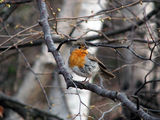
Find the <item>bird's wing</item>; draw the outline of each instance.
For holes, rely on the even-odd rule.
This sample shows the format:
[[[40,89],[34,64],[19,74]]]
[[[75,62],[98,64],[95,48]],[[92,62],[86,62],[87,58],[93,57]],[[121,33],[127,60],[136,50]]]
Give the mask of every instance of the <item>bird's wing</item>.
[[[98,59],[93,55],[89,53],[88,52],[87,56],[90,60],[95,61],[99,64],[99,66],[105,69],[107,69],[105,65]]]
[[[87,55],[88,59],[93,60],[91,61],[96,61],[98,64],[101,70],[105,73],[107,73],[105,74],[112,78],[115,78],[115,75],[107,70],[106,66],[98,59],[93,55],[89,53]]]

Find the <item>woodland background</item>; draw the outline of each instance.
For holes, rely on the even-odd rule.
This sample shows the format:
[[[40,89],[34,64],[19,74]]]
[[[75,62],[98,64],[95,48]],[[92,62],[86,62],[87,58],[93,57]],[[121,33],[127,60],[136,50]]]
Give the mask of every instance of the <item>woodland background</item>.
[[[159,51],[160,35],[160,0],[44,0],[0,0],[0,119],[5,120],[67,120],[116,120],[156,120],[160,119],[160,73]],[[106,66],[109,70],[115,74],[116,78],[109,80],[96,76],[90,82],[85,84],[81,81],[85,79],[74,75],[67,65],[68,56],[71,43],[80,39],[84,38],[89,47],[89,51],[96,55]],[[68,79],[71,73],[74,81]],[[48,42],[54,40],[54,45]],[[55,50],[59,45],[60,51]],[[45,36],[49,36],[48,40]],[[55,59],[59,59],[58,63]],[[57,73],[61,70],[61,74]],[[50,53],[47,52],[49,48]],[[64,62],[66,64],[60,64]]]

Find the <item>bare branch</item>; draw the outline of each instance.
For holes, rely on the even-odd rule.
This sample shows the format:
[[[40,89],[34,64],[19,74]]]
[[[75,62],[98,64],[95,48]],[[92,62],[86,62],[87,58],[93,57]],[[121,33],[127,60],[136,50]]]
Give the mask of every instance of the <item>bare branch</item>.
[[[37,0],[38,7],[40,12],[40,25],[42,25],[43,30],[44,34],[44,38],[48,48],[48,51],[51,52],[55,59],[58,67],[60,71],[60,72],[64,77],[67,84],[67,86],[70,81],[72,77],[67,71],[67,70],[64,65],[64,61],[63,61],[61,56],[59,52],[57,51],[55,46],[54,44],[54,40],[52,40],[52,37],[50,27],[48,23],[48,14],[45,2],[42,0]]]
[[[34,41],[33,40],[31,45],[31,43],[19,44],[16,45],[20,48],[32,47],[41,45],[41,44],[45,42],[41,39],[38,40]],[[56,44],[57,43],[64,44],[64,43],[72,41],[76,41],[76,39],[71,39],[67,40],[66,38],[52,37],[52,38]],[[143,40],[144,39],[133,38],[132,41],[142,43],[152,44],[160,42],[158,41],[160,40],[153,41],[155,42],[151,41]],[[12,46],[2,46],[0,47],[0,51],[3,51],[7,49],[7,50],[11,50],[16,49],[14,45]],[[102,43],[104,42],[100,43],[102,44],[109,44],[113,42],[111,41],[109,42]],[[90,45],[89,43],[89,46],[93,46],[98,47],[95,45]],[[85,37],[81,38],[83,39],[87,38]],[[60,48],[56,49],[59,50],[59,49]],[[60,46],[61,48],[61,45]]]
[[[48,112],[43,111],[36,108],[31,107],[33,106],[26,105],[22,103],[17,100],[13,99],[8,96],[4,95],[5,94],[0,93],[0,106],[1,104],[4,108],[8,108],[11,109],[16,112],[24,118],[27,118],[29,116],[30,118],[35,120],[37,117],[37,119],[40,118],[43,120],[47,118],[47,119],[51,119],[52,117],[52,120],[54,119],[55,120],[64,120],[55,115],[51,114]]]
[[[106,114],[112,111],[116,108],[120,106],[122,104],[120,103],[117,104],[107,111],[105,111],[99,119],[100,120],[102,120],[104,118],[105,114]]]
[[[153,117],[151,116],[147,113],[141,108],[140,107],[137,111],[137,105],[133,103],[133,102],[129,100],[125,94],[125,93],[120,92],[112,91],[105,89],[102,88],[95,84],[88,83],[84,84],[82,82],[74,81],[74,82],[78,88],[88,90],[93,92],[101,96],[109,98],[113,100],[115,100],[115,99],[119,101],[124,105],[129,108],[132,112],[136,113],[142,118],[145,120],[159,120],[159,118]],[[75,86],[71,81],[70,84],[67,86],[71,87],[75,87]]]
[[[113,31],[109,32],[108,31],[104,33],[108,36],[110,36],[117,35],[123,33],[123,34],[128,31],[131,31],[132,29],[132,31],[136,29],[138,27],[142,25],[147,21],[149,20],[155,15],[159,12],[160,8],[160,7],[155,9],[154,9],[146,16],[141,20],[137,21],[137,23],[133,25],[128,26],[128,27]],[[94,36],[90,36],[86,37],[86,40],[93,40],[103,38],[103,36],[95,35]]]

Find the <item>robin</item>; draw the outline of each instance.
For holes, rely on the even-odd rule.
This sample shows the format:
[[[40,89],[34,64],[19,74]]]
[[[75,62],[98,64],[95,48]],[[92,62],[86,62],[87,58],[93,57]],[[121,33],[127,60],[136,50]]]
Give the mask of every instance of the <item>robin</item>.
[[[107,69],[103,63],[93,55],[89,53],[87,49],[88,49],[87,44],[86,46],[85,41],[81,40],[83,41],[77,41],[70,50],[70,56],[68,61],[69,65],[69,66],[72,70],[75,73],[80,76],[85,77],[86,77],[85,81],[86,81],[88,77],[89,78],[93,76],[101,70],[103,72],[110,78],[114,78],[115,76],[114,74],[108,71],[107,70]]]

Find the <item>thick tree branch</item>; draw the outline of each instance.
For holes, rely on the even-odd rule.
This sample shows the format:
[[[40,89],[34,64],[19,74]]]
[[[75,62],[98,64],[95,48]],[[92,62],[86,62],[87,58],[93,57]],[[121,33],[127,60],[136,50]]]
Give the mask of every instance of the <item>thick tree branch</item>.
[[[64,65],[64,61],[63,61],[61,56],[59,52],[60,51],[57,51],[54,43],[54,39],[53,41],[52,38],[50,27],[48,21],[48,14],[45,2],[42,0],[37,0],[38,7],[40,12],[40,20],[39,22],[43,29],[44,34],[44,38],[48,48],[48,51],[51,52],[55,59],[58,67],[60,71],[60,72],[64,77],[67,84],[68,86],[68,84],[71,80],[72,76],[67,72],[67,70]]]
[[[42,120],[46,120],[44,119],[50,120],[48,119],[52,120],[50,119],[55,120],[64,120],[62,119],[57,116],[44,111],[40,110],[36,108],[31,107],[33,106],[26,105],[20,102],[17,101],[19,100],[15,100],[11,98],[10,97],[5,95],[2,93],[0,93],[0,105],[1,105],[5,108],[11,109],[16,112],[24,118],[28,118],[28,116],[31,120],[31,118],[35,120],[35,119]]]
[[[157,120],[159,119],[151,116],[147,113],[141,108],[138,110],[137,111],[137,106],[127,98],[127,96],[123,93],[114,91],[110,91],[102,88],[94,84],[87,83],[85,84],[80,82],[74,81],[71,80],[71,76],[68,72],[64,65],[64,63],[60,54],[56,49],[56,47],[54,45],[54,41],[52,41],[52,38],[49,24],[48,23],[48,15],[46,5],[44,1],[42,0],[37,0],[38,7],[40,11],[40,23],[43,29],[45,42],[46,42],[49,52],[51,52],[53,55],[57,63],[58,69],[59,67],[60,73],[64,76],[67,86],[67,88],[71,87],[75,87],[77,88],[89,90],[101,96],[106,97],[107,97],[114,100],[115,99],[119,100],[121,102],[132,111],[135,113],[136,113],[142,118],[145,120]]]
[[[74,85],[71,81],[70,84],[67,86],[71,87],[75,87],[76,84],[77,88],[88,90],[93,92],[101,96],[106,97],[111,99],[115,99],[121,102],[122,104],[123,102],[123,105],[129,108],[132,112],[136,113],[142,118],[145,120],[159,120],[159,118],[153,117],[151,116],[147,113],[141,108],[137,109],[137,105],[133,103],[133,102],[129,100],[127,96],[126,97],[125,93],[120,92],[112,91],[105,89],[102,88],[95,84],[88,83],[84,84],[83,82],[74,81]]]

